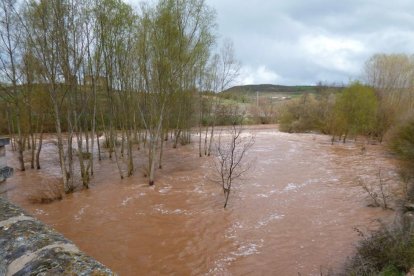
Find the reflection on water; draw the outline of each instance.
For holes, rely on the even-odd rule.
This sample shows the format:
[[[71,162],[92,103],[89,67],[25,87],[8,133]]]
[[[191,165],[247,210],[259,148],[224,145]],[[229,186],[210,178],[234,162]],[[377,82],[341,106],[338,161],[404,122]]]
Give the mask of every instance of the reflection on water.
[[[223,196],[220,186],[211,182],[212,167],[210,158],[199,158],[196,144],[177,149],[166,149],[163,169],[158,171],[155,187],[149,187],[139,171],[132,177],[121,180],[112,161],[106,159],[97,165],[91,189],[71,194],[60,201],[45,205],[31,204],[26,197],[40,185],[55,180],[60,171],[52,154],[55,150],[52,144],[46,145],[43,154],[46,160],[41,171],[16,172],[15,176],[7,182],[9,189],[9,198],[74,241],[80,248],[121,275],[172,274],[185,275],[194,274],[221,275],[225,274],[286,275],[318,275],[321,267],[338,269],[352,252],[358,237],[352,227],[368,229],[376,226],[378,218],[392,219],[392,213],[376,208],[368,208],[365,196],[354,182],[357,176],[374,181],[379,167],[391,182],[397,181],[394,164],[386,156],[381,146],[368,146],[365,155],[353,144],[330,145],[330,138],[322,135],[306,134],[284,134],[269,127],[263,128],[256,127],[249,130],[255,133],[256,142],[248,154],[248,158],[255,160],[254,168],[242,183],[236,183],[227,210],[222,210]],[[143,163],[145,158],[137,153],[136,163]]]

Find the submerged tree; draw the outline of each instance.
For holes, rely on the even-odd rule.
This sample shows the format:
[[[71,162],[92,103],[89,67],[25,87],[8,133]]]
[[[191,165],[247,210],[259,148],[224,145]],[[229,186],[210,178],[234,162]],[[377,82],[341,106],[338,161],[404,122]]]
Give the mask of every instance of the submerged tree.
[[[234,45],[231,39],[225,39],[219,53],[212,56],[206,68],[205,75],[204,90],[213,92],[214,93],[218,93],[223,91],[229,87],[234,82],[235,82],[239,75],[241,66],[240,62],[236,59]],[[202,157],[202,124],[205,123],[204,150],[204,155],[210,156],[213,146],[213,141],[215,128],[221,109],[225,108],[222,104],[221,97],[210,95],[205,95],[203,98],[200,94],[200,98],[199,135],[199,156]]]
[[[148,162],[147,169],[150,185],[154,185],[157,156],[159,156],[159,168],[161,168],[162,149],[165,135],[169,129],[174,133],[175,147],[184,134],[188,142],[192,117],[192,109],[197,78],[209,55],[210,49],[214,41],[212,30],[214,26],[214,18],[212,10],[205,5],[204,1],[196,0],[180,1],[162,0],[154,7],[142,6],[143,14],[139,23],[139,40],[137,45],[138,65],[140,76],[138,83],[141,97],[138,106],[140,116],[148,137]]]
[[[23,154],[25,149],[31,149],[31,166],[40,168],[40,150],[42,146],[43,132],[56,132],[57,153],[62,177],[62,189],[67,193],[74,191],[79,180],[86,189],[94,172],[94,148],[96,143],[100,162],[102,155],[99,137],[104,136],[109,158],[115,157],[120,177],[131,176],[134,172],[133,145],[146,150],[148,159],[146,167],[150,185],[154,185],[156,168],[162,169],[163,148],[169,136],[173,141],[173,147],[190,142],[192,128],[197,125],[199,101],[198,92],[223,90],[238,70],[234,62],[232,45],[228,44],[223,48],[221,60],[212,58],[211,51],[215,41],[215,12],[202,0],[160,0],[142,5],[136,10],[122,0],[29,0],[25,1],[5,0],[0,6],[0,92],[0,110],[7,118],[7,126],[2,127],[13,137],[13,147],[17,149],[22,170],[24,166]],[[209,113],[214,114],[214,109],[209,109]]]
[[[246,153],[254,145],[254,136],[250,135],[246,136],[243,135],[243,127],[240,122],[235,121],[233,125],[228,128],[228,137],[224,137],[220,134],[216,148],[216,158],[215,167],[219,180],[216,181],[221,184],[225,199],[224,208],[226,208],[234,181],[241,178],[250,168],[251,166],[250,162],[245,162]]]

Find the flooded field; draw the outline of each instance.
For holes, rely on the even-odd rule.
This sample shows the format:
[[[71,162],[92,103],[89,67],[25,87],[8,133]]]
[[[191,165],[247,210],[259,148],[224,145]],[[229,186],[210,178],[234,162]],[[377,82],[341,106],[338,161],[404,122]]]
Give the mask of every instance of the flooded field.
[[[236,182],[227,209],[223,209],[224,198],[220,185],[211,181],[213,173],[211,157],[198,158],[197,143],[177,149],[166,148],[163,170],[157,171],[155,187],[149,187],[139,168],[133,177],[120,180],[114,161],[107,159],[96,164],[96,171],[90,189],[77,192],[50,204],[31,204],[27,197],[40,186],[57,181],[59,175],[54,144],[46,144],[43,153],[43,169],[39,171],[16,172],[7,182],[9,199],[22,207],[72,240],[83,250],[121,275],[299,275],[319,275],[321,269],[340,269],[347,257],[351,255],[359,236],[352,228],[357,227],[363,230],[375,228],[378,219],[393,220],[393,212],[380,209],[366,207],[369,202],[356,179],[360,177],[367,181],[376,181],[379,168],[386,182],[394,185],[398,179],[394,162],[380,145],[369,145],[364,152],[354,143],[330,145],[330,137],[322,135],[281,133],[272,126],[267,128],[254,127],[247,130],[255,135],[256,143],[249,151],[248,158],[254,161],[254,167],[242,182]],[[144,163],[143,155],[136,154],[137,163]]]

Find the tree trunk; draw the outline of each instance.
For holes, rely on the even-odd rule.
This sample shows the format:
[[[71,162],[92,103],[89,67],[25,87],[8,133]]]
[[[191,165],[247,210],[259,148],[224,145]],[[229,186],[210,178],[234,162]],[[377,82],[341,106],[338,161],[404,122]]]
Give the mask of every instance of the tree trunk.
[[[36,156],[36,168],[37,170],[41,169],[40,162],[40,154],[42,147],[43,140],[44,122],[45,116],[43,113],[40,120],[40,122],[39,139],[37,147]]]
[[[39,135],[39,140],[36,153],[36,169],[39,170],[41,169],[40,162],[40,153],[42,148],[43,138],[43,130]]]
[[[17,144],[18,158],[20,169],[21,171],[25,171],[24,158],[23,153],[24,155],[25,140],[22,133],[20,123],[20,112],[18,109],[17,114],[17,123],[16,121],[18,135],[17,140],[18,138]],[[16,108],[19,109],[19,107]]]
[[[160,139],[160,147],[159,162],[159,169],[162,169],[162,163],[163,151],[164,139]],[[163,133],[161,133],[161,137],[163,137]]]
[[[98,158],[100,162],[102,160],[101,155],[101,150],[99,138],[99,133],[96,133],[96,137],[98,150]]]
[[[212,148],[214,133],[214,123],[211,128],[210,139],[208,150],[208,151],[207,155],[210,156]]]
[[[114,153],[117,166],[120,176],[121,180],[122,179],[124,178],[121,166],[119,160],[117,151],[116,147],[116,143],[117,139],[116,134],[115,136],[112,140],[112,144]]]
[[[229,189],[225,189],[225,199],[224,208],[226,208],[228,201],[230,193],[230,187]]]
[[[148,166],[149,174],[149,184],[150,186],[154,185],[155,171],[155,151],[156,143],[152,140],[154,140],[153,137],[150,137],[149,148],[149,162]]]
[[[35,153],[36,149],[35,138],[33,133],[32,130],[30,135],[31,139],[31,169],[34,169],[35,167]]]
[[[199,157],[202,157],[202,129],[201,124],[200,122],[199,131]]]
[[[127,135],[126,139],[128,155],[128,174],[127,172],[128,177],[133,175],[134,168],[133,157],[133,150],[132,152],[133,144],[131,130],[127,130],[126,135]]]

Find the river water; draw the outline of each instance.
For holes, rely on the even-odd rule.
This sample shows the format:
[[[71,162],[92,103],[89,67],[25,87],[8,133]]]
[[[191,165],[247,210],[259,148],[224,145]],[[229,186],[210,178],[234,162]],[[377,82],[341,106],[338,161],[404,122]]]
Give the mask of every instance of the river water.
[[[330,137],[316,134],[289,134],[278,132],[274,126],[263,127],[251,127],[248,132],[254,134],[256,142],[248,153],[247,159],[252,161],[254,165],[244,179],[234,184],[228,207],[223,209],[224,197],[220,186],[212,181],[214,174],[212,159],[207,157],[199,158],[197,143],[175,149],[167,147],[162,171],[158,169],[155,187],[149,187],[139,168],[133,177],[120,180],[113,161],[106,159],[96,165],[96,172],[90,188],[67,196],[62,200],[47,204],[37,204],[29,202],[28,197],[41,186],[58,181],[59,171],[53,143],[46,143],[43,153],[44,167],[41,171],[16,172],[7,182],[9,199],[19,205],[75,242],[81,249],[121,275],[299,275],[318,275],[330,268],[338,271],[353,251],[359,238],[354,227],[362,230],[373,229],[378,225],[378,219],[393,220],[393,212],[366,206],[369,202],[356,179],[361,177],[365,181],[375,183],[379,168],[386,184],[395,185],[398,179],[395,164],[381,145],[368,145],[363,153],[361,147],[353,143],[330,145]],[[144,163],[144,158],[140,152],[136,157],[137,163]]]

